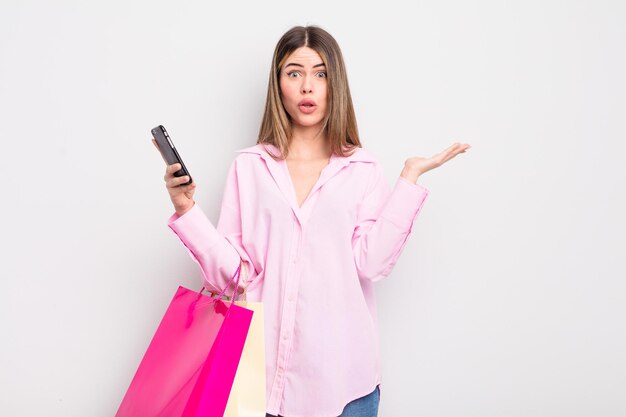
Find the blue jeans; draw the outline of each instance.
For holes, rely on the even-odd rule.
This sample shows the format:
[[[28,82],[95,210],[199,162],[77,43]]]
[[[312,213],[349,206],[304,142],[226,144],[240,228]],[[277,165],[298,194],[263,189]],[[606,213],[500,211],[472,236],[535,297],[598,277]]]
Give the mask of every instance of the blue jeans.
[[[352,401],[345,406],[343,412],[339,417],[377,417],[380,399],[380,389],[378,385],[372,393]],[[277,417],[267,413],[265,417]]]

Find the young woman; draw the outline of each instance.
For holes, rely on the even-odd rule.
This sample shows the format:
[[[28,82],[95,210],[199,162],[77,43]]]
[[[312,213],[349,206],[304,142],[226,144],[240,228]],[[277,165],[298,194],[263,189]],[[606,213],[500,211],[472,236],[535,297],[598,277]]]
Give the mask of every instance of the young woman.
[[[433,157],[411,157],[407,159],[393,189],[389,187],[380,164],[375,157],[361,147],[342,54],[334,38],[322,28],[297,26],[286,32],[276,46],[272,62],[265,111],[256,145],[239,150],[228,172],[218,224],[215,228],[193,199],[196,183],[181,187],[189,178],[172,176],[181,166],[167,166],[164,180],[175,210],[168,223],[201,268],[206,288],[222,290],[241,263],[247,268],[247,299],[264,303],[265,317],[267,400],[267,416],[301,417],[376,416],[379,402],[381,375],[374,283],[390,274],[405,245],[415,219],[429,191],[417,183],[420,175],[444,163],[470,147],[466,144],[456,143]]]

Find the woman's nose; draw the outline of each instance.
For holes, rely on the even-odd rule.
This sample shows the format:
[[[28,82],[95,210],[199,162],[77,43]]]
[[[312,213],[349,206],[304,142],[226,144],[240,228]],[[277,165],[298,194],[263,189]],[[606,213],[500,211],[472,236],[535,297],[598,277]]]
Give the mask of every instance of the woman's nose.
[[[312,92],[312,89],[310,85],[310,82],[307,77],[303,80],[303,84],[301,88],[302,93],[308,93]]]

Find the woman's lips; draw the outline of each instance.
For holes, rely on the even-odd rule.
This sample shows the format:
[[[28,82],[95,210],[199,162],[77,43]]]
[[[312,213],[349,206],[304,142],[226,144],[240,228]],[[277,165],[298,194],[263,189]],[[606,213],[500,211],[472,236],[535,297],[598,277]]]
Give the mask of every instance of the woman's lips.
[[[316,105],[301,105],[299,106],[298,106],[301,111],[306,114],[310,114],[310,113],[314,112],[317,107]]]

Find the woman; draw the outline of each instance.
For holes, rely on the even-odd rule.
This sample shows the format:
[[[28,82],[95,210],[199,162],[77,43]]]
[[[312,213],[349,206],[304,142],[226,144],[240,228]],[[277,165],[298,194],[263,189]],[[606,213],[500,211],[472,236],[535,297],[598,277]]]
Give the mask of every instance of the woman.
[[[168,223],[203,271],[205,287],[218,290],[224,288],[241,262],[248,272],[247,300],[264,302],[265,314],[267,401],[267,416],[302,417],[377,416],[381,378],[376,310],[373,283],[390,273],[405,245],[414,220],[428,194],[428,190],[416,183],[420,175],[440,165],[469,148],[467,144],[455,144],[431,158],[408,157],[393,190],[389,187],[379,162],[361,146],[341,51],[333,37],[323,29],[314,26],[297,27],[286,32],[276,46],[272,62],[265,111],[256,145],[240,150],[229,169],[218,224],[215,228],[193,199],[196,183],[181,187],[189,178],[172,176],[181,166],[168,166],[164,179],[175,211]]]

